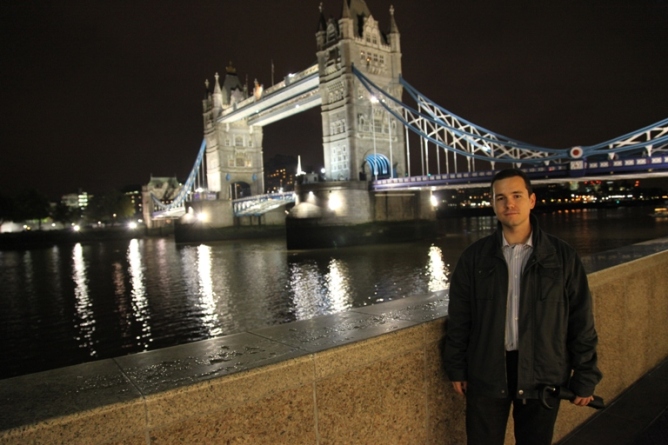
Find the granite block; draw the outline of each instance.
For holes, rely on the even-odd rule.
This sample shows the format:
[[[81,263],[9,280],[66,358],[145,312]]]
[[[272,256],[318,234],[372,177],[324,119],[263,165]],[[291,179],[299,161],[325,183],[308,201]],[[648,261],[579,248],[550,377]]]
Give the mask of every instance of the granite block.
[[[129,442],[140,443],[146,427],[146,416],[144,404],[140,402],[127,402],[93,409],[62,417],[48,419],[32,425],[24,425],[20,427],[0,432],[0,443],[7,444],[22,444],[51,445],[60,444],[77,445],[104,444],[118,442],[125,443]]]
[[[409,351],[422,351],[424,346],[424,325],[419,325],[387,334],[337,348],[330,349],[315,354],[314,358],[315,366],[315,379],[321,379],[339,373],[348,373],[358,368],[370,365],[375,363]]]
[[[426,443],[432,445],[451,445],[462,444],[466,442],[465,421],[465,398],[455,393],[443,370],[440,347],[440,341],[444,331],[444,324],[443,319],[429,324],[427,330],[430,334],[426,336],[429,342],[425,346],[425,382],[427,402],[427,438]]]
[[[192,444],[308,444],[316,444],[315,415],[313,389],[310,385],[290,389],[273,394],[268,397],[242,405],[229,407],[213,411],[159,428],[152,428],[150,432],[151,445]]]
[[[346,373],[333,374],[316,382],[317,418],[320,439],[319,444],[323,445],[347,443],[353,444],[393,444],[424,443],[426,439],[426,403],[424,379],[424,353],[420,350],[391,357],[362,368],[356,368]]]
[[[258,368],[202,382],[201,383],[151,395],[146,398],[149,426],[154,427],[179,421],[192,417],[201,416],[213,411],[245,405],[292,388],[307,387],[311,388],[314,374],[313,357],[305,356]]]

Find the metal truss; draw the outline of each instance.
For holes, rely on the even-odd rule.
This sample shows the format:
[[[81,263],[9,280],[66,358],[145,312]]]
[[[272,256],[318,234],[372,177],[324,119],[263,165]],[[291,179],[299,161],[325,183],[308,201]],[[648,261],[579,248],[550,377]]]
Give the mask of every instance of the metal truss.
[[[474,160],[489,161],[494,169],[494,162],[536,165],[560,164],[583,159],[592,159],[604,157],[611,159],[621,156],[650,156],[658,151],[668,151],[668,119],[598,145],[567,148],[551,148],[538,146],[504,136],[467,121],[435,103],[419,92],[400,77],[399,81],[404,89],[417,104],[417,109],[402,102],[379,87],[353,66],[353,73],[370,94],[377,99],[379,104],[407,128],[417,134],[424,141],[431,143],[449,153],[465,157],[470,172],[475,170]]]
[[[185,210],[185,203],[190,193],[194,192],[194,189],[196,181],[200,175],[200,167],[203,167],[204,156],[206,148],[206,140],[203,139],[194,165],[185,183],[174,200],[169,204],[162,203],[155,195],[151,194],[152,199],[155,207],[158,211],[167,212],[171,212],[180,209]]]

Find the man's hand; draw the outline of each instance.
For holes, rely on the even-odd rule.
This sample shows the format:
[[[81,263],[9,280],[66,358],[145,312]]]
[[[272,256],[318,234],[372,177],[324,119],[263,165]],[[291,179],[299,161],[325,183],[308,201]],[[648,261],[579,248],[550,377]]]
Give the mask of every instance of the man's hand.
[[[592,396],[586,397],[582,397],[576,396],[574,400],[571,402],[575,405],[580,406],[586,406],[595,398]]]
[[[465,381],[454,381],[456,382],[452,382],[453,387],[455,391],[456,392],[461,395],[465,396],[467,388],[467,382]]]

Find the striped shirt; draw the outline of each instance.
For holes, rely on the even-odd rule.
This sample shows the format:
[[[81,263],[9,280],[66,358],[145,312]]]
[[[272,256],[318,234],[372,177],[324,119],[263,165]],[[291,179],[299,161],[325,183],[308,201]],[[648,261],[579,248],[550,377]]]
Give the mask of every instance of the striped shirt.
[[[503,253],[508,266],[509,280],[506,315],[505,342],[505,347],[507,351],[514,351],[518,349],[518,324],[521,282],[522,273],[533,250],[532,238],[530,234],[527,243],[510,245],[503,236]]]

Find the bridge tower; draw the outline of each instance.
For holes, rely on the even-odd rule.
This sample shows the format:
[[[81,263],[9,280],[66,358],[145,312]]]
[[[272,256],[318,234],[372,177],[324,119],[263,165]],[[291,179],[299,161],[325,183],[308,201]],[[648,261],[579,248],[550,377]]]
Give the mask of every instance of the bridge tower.
[[[247,184],[251,195],[264,194],[264,178],[262,150],[263,132],[261,127],[248,125],[247,119],[229,123],[218,123],[218,119],[228,108],[236,109],[236,105],[248,97],[248,88],[241,83],[231,62],[226,69],[226,74],[221,87],[218,73],[216,73],[212,92],[206,82],[206,95],[203,101],[203,114],[204,134],[207,146],[206,150],[207,182],[209,191],[218,192],[218,199],[225,200],[240,198],[238,184]]]
[[[322,118],[324,163],[328,180],[340,180],[349,181],[405,176],[405,143],[403,127],[381,107],[352,73],[353,64],[379,86],[400,99],[404,88],[398,82],[401,71],[401,58],[400,35],[394,17],[394,9],[390,8],[391,20],[389,33],[383,33],[363,0],[343,0],[342,16],[337,22],[333,19],[325,20],[321,8],[318,30],[316,34],[318,65],[319,69]]]

